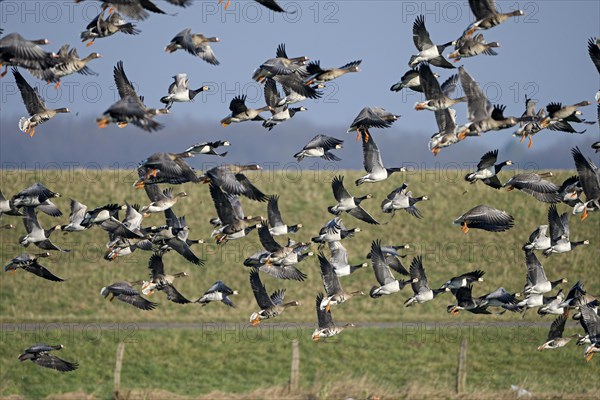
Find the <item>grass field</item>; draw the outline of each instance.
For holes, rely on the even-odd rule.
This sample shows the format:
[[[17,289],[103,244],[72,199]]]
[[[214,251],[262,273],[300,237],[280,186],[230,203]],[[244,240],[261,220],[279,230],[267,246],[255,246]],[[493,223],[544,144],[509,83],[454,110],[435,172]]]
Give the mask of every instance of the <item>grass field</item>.
[[[463,180],[465,171],[444,169],[396,174],[384,183],[355,187],[353,181],[363,174],[357,171],[311,170],[302,163],[303,171],[294,164],[285,171],[248,174],[263,192],[280,194],[279,205],[286,223],[305,225],[293,239],[307,242],[331,216],[325,206],[335,204],[329,183],[335,174],[344,174],[346,187],[353,195],[374,194],[362,204],[382,225],[372,227],[347,215],[342,218],[348,227],[358,226],[363,230],[344,242],[353,264],[363,262],[373,239],[381,238],[384,244],[410,243],[406,266],[414,255],[423,255],[425,269],[432,287],[439,286],[452,276],[476,269],[486,270],[485,281],[474,288],[474,294],[483,294],[502,286],[511,292],[523,288],[526,271],[521,247],[533,229],[547,222],[547,206],[520,192],[497,191],[480,184],[470,185]],[[68,281],[61,283],[48,282],[22,271],[0,278],[0,316],[2,323],[40,323],[44,330],[52,331],[52,321],[71,324],[112,323],[124,325],[148,322],[169,323],[238,323],[244,327],[256,306],[242,261],[260,248],[256,233],[220,247],[211,242],[209,219],[216,215],[206,185],[187,184],[180,187],[190,195],[175,206],[175,213],[186,216],[192,237],[208,241],[192,249],[207,262],[203,268],[192,265],[173,252],[163,257],[168,272],[186,271],[190,275],[175,284],[181,293],[193,301],[219,278],[241,294],[233,297],[236,310],[217,303],[206,306],[169,304],[161,292],[150,298],[160,303],[156,311],[142,312],[119,302],[109,302],[99,295],[100,288],[115,281],[145,279],[150,253],[140,251],[111,263],[102,259],[108,237],[98,228],[76,234],[54,233],[52,240],[72,253],[54,254],[42,264]],[[232,341],[191,330],[135,331],[135,341],[127,345],[123,386],[138,389],[158,388],[183,395],[196,396],[215,392],[251,392],[285,384],[289,376],[289,338]],[[358,329],[347,331],[332,344],[310,344],[310,332],[304,328],[301,339],[302,389],[321,398],[337,397],[328,388],[350,388],[350,384],[335,386],[337,381],[360,382],[369,390],[378,389],[392,397],[414,395],[420,383],[427,383],[428,390],[445,392],[453,388],[458,343],[446,340],[402,338],[402,329]],[[469,339],[469,390],[482,393],[507,391],[511,384],[523,385],[534,392],[566,394],[599,392],[597,359],[585,364],[581,349],[572,345],[562,351],[539,353],[534,349],[543,342],[548,330],[533,328],[527,340],[496,340],[490,347],[481,331]],[[31,344],[33,339],[4,329],[0,360],[3,386],[0,395],[20,394],[34,398],[54,393],[82,391],[106,398],[110,394],[116,335],[102,332],[96,340],[89,340],[90,332],[76,330],[61,355],[79,360],[82,366],[77,373],[61,375],[16,362],[17,353]],[[149,203],[143,191],[133,190],[133,171],[95,171],[0,171],[1,189],[7,197],[39,180],[63,196],[55,201],[65,215],[59,218],[39,216],[43,227],[67,223],[70,196],[92,208],[109,202]],[[508,313],[501,316],[447,315],[446,306],[454,301],[449,293],[428,304],[407,308],[401,304],[411,294],[408,287],[403,293],[374,300],[365,295],[333,309],[335,321],[366,322],[541,322],[533,311],[526,316]],[[540,257],[549,279],[569,278],[566,288],[581,279],[590,293],[600,294],[600,276],[598,270],[600,219],[593,214],[584,222],[571,215],[571,240],[589,239],[592,244],[548,258]],[[315,256],[298,265],[309,276],[305,282],[280,281],[264,275],[263,279],[268,291],[286,287],[286,300],[299,300],[303,306],[289,310],[275,321],[282,323],[316,323],[313,298],[323,289]],[[515,217],[515,228],[498,234],[474,230],[465,235],[451,222],[460,214],[481,203],[505,210]],[[406,181],[416,196],[428,195],[431,200],[418,205],[425,218],[419,220],[401,211],[393,218],[382,214],[378,205],[389,192]],[[0,232],[1,258],[6,262],[23,251],[16,240],[25,231],[19,219],[3,215],[1,224],[13,222],[18,229]],[[376,282],[370,267],[342,280],[345,289],[368,291]],[[266,203],[241,200],[247,215],[266,215]],[[576,379],[568,384],[553,375],[560,368]],[[559,170],[551,180],[559,183],[574,172]],[[165,222],[160,213],[144,221],[150,226]],[[512,328],[505,327],[498,334],[510,337]],[[579,331],[578,324],[570,321],[567,330]],[[514,171],[505,171],[501,180],[506,180]],[[559,205],[559,212],[571,212],[565,205]],[[419,362],[432,362],[428,367],[419,366]],[[549,326],[552,319],[542,319]]]

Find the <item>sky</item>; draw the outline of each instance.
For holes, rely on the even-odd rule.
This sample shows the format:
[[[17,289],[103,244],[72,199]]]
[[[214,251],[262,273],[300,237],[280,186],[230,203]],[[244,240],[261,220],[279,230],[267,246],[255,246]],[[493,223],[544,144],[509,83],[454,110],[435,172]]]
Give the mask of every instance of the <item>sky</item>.
[[[189,145],[206,140],[227,139],[233,143],[227,162],[270,162],[284,165],[295,160],[291,156],[318,132],[346,140],[341,168],[361,169],[361,148],[345,130],[364,106],[378,106],[403,116],[390,130],[372,130],[387,165],[408,163],[430,167],[436,163],[476,162],[490,148],[500,148],[502,157],[524,164],[531,161],[544,168],[573,168],[568,149],[578,144],[590,156],[589,144],[600,139],[598,126],[577,126],[588,131],[581,136],[546,131],[536,135],[531,151],[511,135],[514,130],[491,132],[446,149],[436,158],[426,150],[428,139],[437,129],[432,111],[414,111],[414,105],[422,96],[412,91],[392,92],[388,89],[407,71],[409,57],[416,52],[412,39],[412,23],[422,13],[433,42],[440,44],[456,39],[473,19],[466,1],[280,1],[281,5],[296,14],[275,14],[253,1],[233,0],[227,12],[214,1],[197,1],[185,10],[162,1],[155,2],[170,15],[151,14],[145,21],[132,21],[142,33],[132,36],[120,34],[97,40],[92,47],[84,47],[78,35],[99,11],[100,2],[89,0],[76,4],[72,0],[51,1],[0,1],[0,25],[6,33],[17,32],[29,39],[48,38],[47,51],[56,51],[64,42],[76,47],[81,57],[98,51],[103,57],[88,64],[99,76],[72,75],[63,79],[62,87],[57,90],[24,72],[25,79],[37,86],[50,108],[68,107],[72,113],[60,115],[38,128],[33,140],[18,130],[17,122],[26,112],[11,73],[0,80],[0,163],[3,168],[78,165],[123,166],[140,161],[156,151],[181,151]],[[540,106],[555,101],[572,104],[584,100],[592,101],[600,86],[600,78],[587,53],[587,38],[600,36],[600,1],[497,1],[498,8],[504,11],[520,8],[526,13],[483,33],[487,41],[499,41],[498,57],[480,56],[459,61],[485,91],[490,101],[507,105],[506,115],[522,115],[525,95],[538,100]],[[257,123],[234,124],[223,129],[218,122],[229,113],[229,101],[238,94],[246,94],[252,107],[265,105],[261,86],[250,79],[255,68],[274,55],[277,44],[285,42],[289,56],[306,56],[324,66],[340,66],[354,60],[362,59],[361,72],[346,75],[328,85],[322,98],[303,103],[309,109],[268,133]],[[190,103],[175,103],[171,114],[157,118],[166,128],[150,135],[135,127],[98,129],[93,121],[117,99],[111,70],[121,59],[128,76],[150,107],[159,107],[159,98],[165,95],[174,74],[187,72],[191,87],[209,86],[211,90]],[[169,54],[163,50],[175,34],[186,27],[209,36],[218,36],[222,41],[211,45],[221,64],[215,67],[182,51]],[[595,105],[583,109],[585,119],[597,119]],[[466,120],[466,105],[457,105],[459,123]],[[457,71],[434,69],[444,80]]]

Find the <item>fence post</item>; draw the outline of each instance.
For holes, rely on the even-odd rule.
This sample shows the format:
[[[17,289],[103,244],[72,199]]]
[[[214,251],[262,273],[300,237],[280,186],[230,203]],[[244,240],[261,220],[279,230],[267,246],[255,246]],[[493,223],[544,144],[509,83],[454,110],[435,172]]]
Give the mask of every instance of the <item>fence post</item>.
[[[125,344],[124,342],[119,342],[117,349],[116,356],[116,360],[114,374],[114,381],[113,400],[117,400],[121,398],[120,395],[120,383],[122,364],[124,354]]]
[[[298,387],[299,377],[299,366],[300,362],[299,351],[299,343],[297,339],[292,340],[292,350],[291,371],[289,389],[292,392],[296,391]]]
[[[457,393],[460,394],[464,392],[466,386],[467,370],[467,340],[463,338],[460,345],[457,373],[456,390]]]

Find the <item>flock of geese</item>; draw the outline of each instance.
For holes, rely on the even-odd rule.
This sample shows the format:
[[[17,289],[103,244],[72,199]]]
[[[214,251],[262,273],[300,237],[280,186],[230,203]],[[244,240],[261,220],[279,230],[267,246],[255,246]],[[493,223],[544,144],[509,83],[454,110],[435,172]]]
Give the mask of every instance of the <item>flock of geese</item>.
[[[251,269],[248,279],[259,309],[250,316],[252,326],[276,317],[289,308],[301,305],[296,301],[285,301],[286,290],[270,286],[270,295],[260,275],[303,281],[307,276],[296,266],[312,254],[312,243],[316,243],[324,291],[317,294],[315,300],[318,325],[311,337],[315,342],[338,334],[351,325],[336,325],[332,318],[332,307],[364,294],[362,290],[344,291],[340,280],[369,264],[349,265],[344,240],[360,232],[360,228],[347,228],[341,218],[346,214],[367,224],[380,224],[360,203],[372,195],[354,196],[344,183],[344,176],[335,176],[330,184],[336,203],[326,209],[333,216],[309,242],[297,242],[289,237],[303,227],[301,223],[286,225],[278,207],[278,195],[265,195],[243,172],[261,170],[259,165],[222,164],[199,175],[185,160],[198,155],[228,156],[218,149],[232,145],[227,141],[198,143],[178,153],[156,152],[140,163],[135,188],[146,190],[150,204],[106,204],[91,208],[71,198],[69,223],[44,229],[36,218],[39,211],[56,218],[64,215],[52,201],[61,195],[39,182],[8,198],[0,193],[0,215],[22,218],[26,233],[17,240],[23,246],[35,245],[45,252],[18,255],[5,266],[5,271],[24,270],[52,282],[64,281],[40,263],[53,251],[68,252],[51,241],[53,231],[78,233],[100,228],[109,234],[105,259],[109,261],[140,251],[150,251],[148,280],[114,282],[100,289],[102,297],[121,301],[142,310],[154,310],[158,304],[143,297],[159,291],[176,304],[221,302],[230,307],[236,307],[230,298],[239,293],[218,280],[198,300],[190,301],[175,288],[175,281],[187,273],[167,273],[163,259],[166,252],[175,252],[197,266],[206,264],[192,249],[204,240],[192,239],[186,219],[175,214],[174,206],[189,194],[159,188],[159,184],[207,183],[215,208],[212,237],[219,244],[242,239],[256,231],[264,249],[248,257],[243,264]],[[558,315],[539,350],[561,348],[574,338],[583,346],[587,361],[600,350],[600,319],[597,299],[586,292],[580,280],[564,295],[562,288],[553,296],[545,296],[567,280],[549,280],[535,252],[542,252],[545,256],[572,251],[589,240],[571,241],[568,212],[559,213],[556,204],[563,203],[584,221],[590,213],[600,210],[600,170],[577,146],[570,151],[578,174],[558,185],[546,179],[552,174],[520,173],[502,183],[497,174],[512,161],[498,162],[498,149],[483,154],[476,170],[464,176],[472,184],[478,181],[494,189],[519,190],[548,205],[548,222],[535,229],[523,247],[527,270],[524,290],[512,294],[501,287],[490,293],[474,297],[473,288],[486,272],[478,269],[452,278],[438,287],[429,283],[421,255],[414,257],[407,269],[402,262],[404,246],[387,245],[375,239],[368,255],[377,283],[367,293],[374,299],[400,292],[409,284],[413,293],[405,302],[406,307],[431,301],[444,292],[451,292],[457,300],[446,310],[454,315],[462,310],[478,314],[521,312],[536,308],[539,315]],[[424,93],[426,100],[415,105],[416,110],[433,110],[439,129],[429,140],[430,151],[436,155],[444,148],[489,131],[520,126],[514,135],[530,139],[543,129],[577,133],[572,124],[594,124],[579,117],[580,108],[592,104],[588,100],[566,106],[553,102],[537,111],[534,99],[526,99],[526,110],[521,117],[504,116],[505,106],[491,104],[473,77],[462,66],[441,85],[431,67],[455,69],[446,57],[456,60],[481,54],[495,56],[499,43],[486,41],[482,33],[523,12],[498,13],[493,0],[468,0],[476,21],[470,24],[458,39],[438,46],[431,40],[422,15],[413,24],[413,39],[418,52],[409,58],[410,69],[391,90],[408,89]],[[319,98],[326,83],[359,70],[360,60],[350,62],[338,68],[324,68],[319,61],[308,62],[308,57],[289,57],[284,44],[279,45],[274,58],[264,61],[251,77],[264,85],[265,107],[250,109],[243,93],[230,100],[230,113],[220,121],[223,126],[257,120],[269,131],[307,108],[290,106],[303,100]],[[29,116],[20,119],[18,128],[33,137],[36,127],[68,109],[47,109],[37,90],[28,83],[18,68],[26,70],[35,77],[59,85],[62,77],[75,73],[94,74],[87,64],[101,55],[94,53],[80,59],[75,48],[65,45],[55,54],[41,49],[47,40],[27,40],[15,32],[0,38],[0,63],[10,66]],[[191,101],[208,87],[191,88],[186,73],[175,75],[166,95],[160,99],[163,108],[149,108],[128,79],[122,61],[118,61],[112,73],[121,99],[107,109],[96,121],[100,129],[113,123],[121,127],[131,124],[150,132],[164,127],[154,117],[171,113],[174,103]],[[389,127],[401,117],[378,107],[364,107],[347,130],[356,134],[362,145],[365,175],[354,182],[356,186],[383,181],[406,168],[385,166],[371,129]],[[122,16],[141,21],[152,13],[166,13],[149,0],[102,0],[103,10],[80,35],[89,47],[95,40],[119,33],[134,35],[140,31]],[[501,233],[513,227],[514,218],[505,211],[481,204],[453,220],[465,234],[472,228]],[[220,64],[210,45],[221,40],[183,29],[164,49],[170,53],[181,49],[215,66]],[[428,196],[414,196],[405,182],[381,201],[381,212],[393,214],[400,209],[419,219]],[[35,344],[18,357],[61,372],[77,369],[79,364],[60,359],[49,352],[62,349],[62,345]],[[344,140],[318,134],[293,156],[300,162],[306,157],[318,157],[332,161],[341,160],[333,152],[342,147]],[[267,202],[267,218],[245,216],[241,201]],[[586,334],[562,337],[571,310]],[[458,125],[452,105],[467,101],[468,122]],[[600,48],[597,40],[588,40],[589,55],[600,73]],[[146,226],[141,223],[147,215],[164,213],[164,225]],[[275,12],[287,12],[273,0],[256,0]],[[167,0],[172,4],[183,7],[190,5],[192,0]],[[452,98],[459,82],[465,96]],[[289,236],[284,245],[275,240],[277,236]],[[444,51],[453,45],[455,51],[444,57]],[[591,146],[598,152],[598,141]],[[16,228],[12,223],[1,228]]]

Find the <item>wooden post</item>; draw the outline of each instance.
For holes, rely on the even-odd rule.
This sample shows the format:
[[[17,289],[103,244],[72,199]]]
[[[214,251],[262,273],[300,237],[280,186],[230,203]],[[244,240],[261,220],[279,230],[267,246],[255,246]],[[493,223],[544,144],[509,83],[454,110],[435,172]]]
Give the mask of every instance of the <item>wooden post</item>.
[[[460,345],[457,373],[456,390],[457,394],[460,394],[464,392],[466,386],[467,370],[467,340],[463,338]]]
[[[291,368],[291,372],[289,388],[290,392],[296,391],[298,387],[299,377],[299,366],[300,362],[299,351],[299,343],[297,339],[292,340],[292,353]]]
[[[120,400],[120,383],[122,364],[124,354],[125,346],[125,342],[119,342],[117,349],[116,356],[116,360],[114,374],[114,383],[113,400]]]

